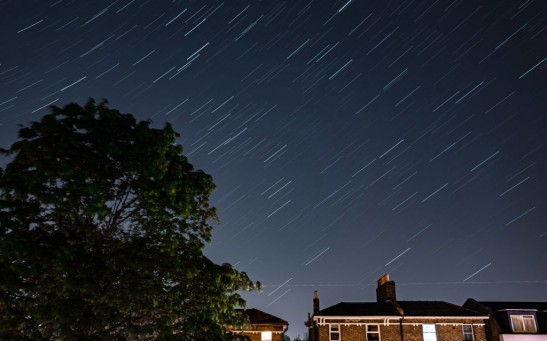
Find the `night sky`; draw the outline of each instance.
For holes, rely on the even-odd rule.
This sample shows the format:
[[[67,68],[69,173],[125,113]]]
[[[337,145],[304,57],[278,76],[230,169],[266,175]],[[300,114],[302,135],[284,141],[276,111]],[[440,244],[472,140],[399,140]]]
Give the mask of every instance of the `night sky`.
[[[16,139],[17,126],[41,118],[51,105],[63,106],[73,100],[83,105],[89,97],[109,99],[109,106],[162,126],[167,121],[173,123],[192,165],[211,174],[218,188],[211,199],[221,220],[205,253],[217,263],[229,262],[265,285],[263,293],[245,294],[248,305],[290,321],[289,335],[304,334],[306,316],[312,309],[313,290],[318,290],[322,308],[343,301],[375,301],[376,279],[387,272],[396,283],[399,300],[443,300],[462,305],[468,297],[485,300],[547,300],[547,83],[547,4],[541,0],[469,1],[460,0],[204,1],[121,0],[117,1],[39,0],[0,0],[0,145],[6,147]]]

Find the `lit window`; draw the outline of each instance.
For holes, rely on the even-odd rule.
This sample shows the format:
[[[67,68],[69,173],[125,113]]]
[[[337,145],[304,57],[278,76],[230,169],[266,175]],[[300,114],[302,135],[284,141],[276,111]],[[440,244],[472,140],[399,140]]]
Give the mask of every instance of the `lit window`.
[[[435,324],[423,324],[423,340],[426,341],[437,341],[436,333]]]
[[[537,330],[534,317],[533,315],[511,315],[511,321],[514,333],[515,332],[537,332]]]
[[[272,341],[272,332],[268,331],[264,332],[261,332],[261,341]]]
[[[474,341],[474,338],[472,325],[468,325],[464,324],[463,327],[463,340],[466,341]]]
[[[340,340],[340,329],[339,325],[335,324],[330,324],[330,333],[329,331],[330,337],[330,341],[336,341]]]
[[[369,341],[379,341],[380,339],[380,335],[379,326],[377,325],[367,325],[367,329],[366,340]]]

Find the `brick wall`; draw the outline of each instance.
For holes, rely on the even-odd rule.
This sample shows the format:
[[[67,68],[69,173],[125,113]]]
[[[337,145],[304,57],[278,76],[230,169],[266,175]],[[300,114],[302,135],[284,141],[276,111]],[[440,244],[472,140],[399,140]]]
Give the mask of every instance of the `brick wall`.
[[[246,330],[242,332],[245,335],[250,338],[251,341],[261,341],[261,331],[268,331],[272,332],[272,341],[283,341],[283,334],[284,327],[279,325],[259,325],[253,324]]]
[[[414,321],[405,320],[403,326],[404,341],[423,341],[423,332],[422,323],[432,323],[436,325],[437,341],[459,341],[463,340],[463,333],[462,324],[482,323],[482,321],[476,320],[449,320],[430,319],[421,321],[413,320]],[[392,320],[389,325],[384,325],[382,321],[378,322],[378,320],[370,321],[363,320],[357,323],[363,323],[363,325],[353,324],[344,325],[344,322],[350,321],[336,321],[340,323],[340,341],[366,341],[366,323],[379,325],[380,335],[380,341],[401,341],[401,332],[399,323]],[[310,329],[310,341],[330,341],[329,326],[327,323],[326,325],[316,326]],[[474,341],[486,341],[485,327],[482,325],[473,325]],[[314,328],[318,328],[318,338],[314,339]],[[353,320],[351,323],[357,322]]]

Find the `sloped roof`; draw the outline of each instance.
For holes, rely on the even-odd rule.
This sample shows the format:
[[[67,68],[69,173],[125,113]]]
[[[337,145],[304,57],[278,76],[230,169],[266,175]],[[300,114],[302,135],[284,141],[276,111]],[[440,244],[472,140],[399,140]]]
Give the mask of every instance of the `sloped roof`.
[[[397,301],[397,303],[403,310],[405,316],[425,317],[426,316],[430,317],[434,316],[445,317],[475,317],[484,316],[483,314],[443,301]],[[397,309],[392,303],[386,302],[379,303],[377,302],[342,302],[319,311],[313,316],[401,316]]]
[[[500,301],[475,301],[480,304],[489,308],[493,311],[508,310],[520,310],[518,309],[527,310],[532,310],[547,311],[547,302],[522,302]]]
[[[254,308],[249,309],[235,309],[244,314],[246,314],[249,318],[250,324],[259,324],[282,325],[288,325],[288,322],[282,319]]]

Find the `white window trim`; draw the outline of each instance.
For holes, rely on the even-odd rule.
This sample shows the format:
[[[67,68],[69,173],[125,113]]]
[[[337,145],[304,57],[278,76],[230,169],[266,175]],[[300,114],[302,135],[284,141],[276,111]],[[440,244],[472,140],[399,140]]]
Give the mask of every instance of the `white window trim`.
[[[261,331],[261,340],[264,340],[264,333],[269,333],[270,338],[269,339],[269,340],[273,340],[273,333],[270,331]]]
[[[333,332],[332,327],[335,326],[337,327],[337,331],[333,331],[338,333],[338,341],[340,341],[342,340],[341,335],[341,329],[340,324],[329,324],[329,340],[331,341],[335,341],[331,339],[332,333]]]
[[[465,326],[469,326],[471,329],[471,333],[472,339],[473,341],[475,340],[473,326],[472,324],[462,324],[462,339],[465,340],[465,329],[464,331]]]
[[[510,317],[512,331],[516,333],[537,333],[537,326],[536,322],[535,317],[534,315],[527,315],[515,314],[511,314]],[[528,317],[532,319],[534,327],[534,330],[532,331],[522,330],[524,331],[516,331],[513,322],[513,317],[519,318],[521,321],[523,326],[525,326],[524,319],[526,317]]]
[[[367,324],[365,327],[365,332],[366,340],[368,341],[368,333],[369,335],[368,326],[372,325],[377,327],[377,332],[372,332],[370,333],[378,334],[378,340],[380,340],[381,341],[380,326],[379,324]]]
[[[401,317],[387,316],[314,316],[313,321],[320,326],[325,326],[334,323],[341,323],[344,325],[357,325],[361,326],[367,323],[361,320],[377,320],[379,324],[386,326],[393,324],[399,325],[401,322]],[[433,320],[449,320],[454,322],[445,322],[448,324],[453,324],[455,323],[460,324],[465,320],[477,321],[472,323],[474,325],[484,325],[484,320],[489,319],[489,316],[460,316],[456,317],[452,316],[405,316],[404,320],[408,322],[403,322],[404,325],[421,325],[424,319]],[[418,321],[413,322],[414,320]]]

